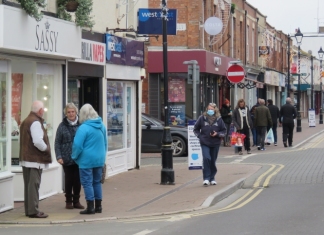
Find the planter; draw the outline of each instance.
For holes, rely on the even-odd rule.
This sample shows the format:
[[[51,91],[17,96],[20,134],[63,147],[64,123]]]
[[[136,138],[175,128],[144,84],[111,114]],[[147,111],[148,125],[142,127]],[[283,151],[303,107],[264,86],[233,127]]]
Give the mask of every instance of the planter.
[[[74,1],[70,1],[68,2],[67,2],[65,6],[66,10],[66,11],[70,12],[74,12],[76,11],[79,4],[78,2]]]

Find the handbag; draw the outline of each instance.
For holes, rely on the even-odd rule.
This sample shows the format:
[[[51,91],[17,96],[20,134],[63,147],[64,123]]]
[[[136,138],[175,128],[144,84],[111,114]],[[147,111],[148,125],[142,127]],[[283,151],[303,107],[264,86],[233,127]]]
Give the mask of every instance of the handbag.
[[[104,184],[106,175],[106,165],[105,163],[102,169],[102,172],[101,183]]]

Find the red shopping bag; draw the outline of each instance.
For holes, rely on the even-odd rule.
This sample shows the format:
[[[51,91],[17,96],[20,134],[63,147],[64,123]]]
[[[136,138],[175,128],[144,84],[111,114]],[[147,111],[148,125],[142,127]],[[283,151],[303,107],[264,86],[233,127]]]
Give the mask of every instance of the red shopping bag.
[[[244,141],[245,135],[237,132],[233,132],[231,138],[231,145],[239,146],[243,146],[244,145]]]

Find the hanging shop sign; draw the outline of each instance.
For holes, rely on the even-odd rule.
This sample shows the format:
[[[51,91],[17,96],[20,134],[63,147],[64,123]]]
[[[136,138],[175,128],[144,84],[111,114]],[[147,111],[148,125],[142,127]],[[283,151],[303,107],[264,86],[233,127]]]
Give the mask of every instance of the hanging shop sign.
[[[123,38],[108,34],[106,34],[106,62],[111,64],[124,65],[140,67],[144,67],[144,42],[142,42],[125,38]]]
[[[162,9],[154,9],[140,8],[138,11],[138,34],[149,35],[162,35],[163,33],[162,21],[163,19]],[[167,35],[176,35],[177,31],[177,10],[175,9],[168,9],[167,14]]]

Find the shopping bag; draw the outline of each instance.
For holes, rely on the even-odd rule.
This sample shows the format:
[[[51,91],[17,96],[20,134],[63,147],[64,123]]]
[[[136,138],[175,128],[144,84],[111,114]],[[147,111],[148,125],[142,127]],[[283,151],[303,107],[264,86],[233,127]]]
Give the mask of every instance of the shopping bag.
[[[244,145],[244,141],[245,135],[237,132],[233,132],[231,138],[231,145],[238,146],[242,146]]]
[[[266,138],[265,142],[270,143],[274,143],[274,137],[272,128],[270,128],[266,136]]]

